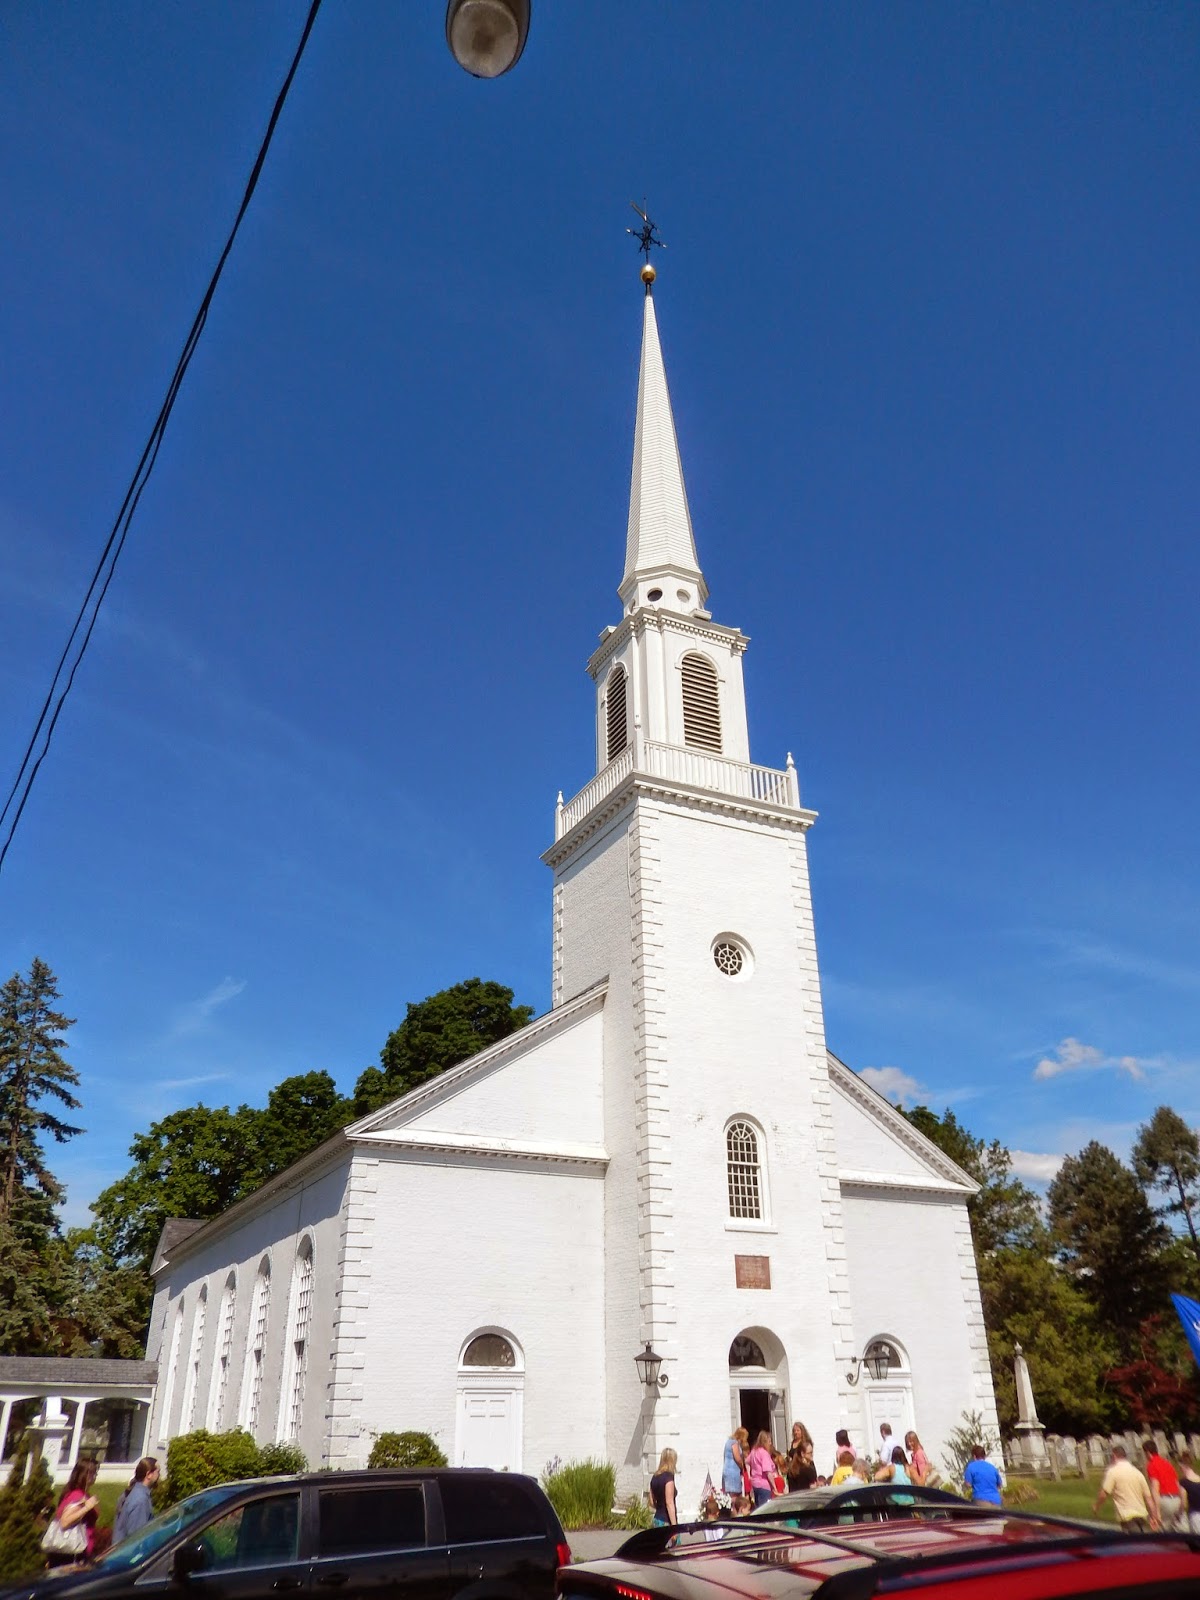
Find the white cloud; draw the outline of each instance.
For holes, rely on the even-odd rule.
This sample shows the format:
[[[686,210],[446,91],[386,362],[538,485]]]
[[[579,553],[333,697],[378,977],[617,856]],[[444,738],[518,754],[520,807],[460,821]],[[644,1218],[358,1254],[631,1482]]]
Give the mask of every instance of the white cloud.
[[[200,1031],[216,1011],[241,994],[246,987],[246,981],[226,977],[207,994],[184,1005],[175,1016],[170,1031],[171,1038],[181,1038]]]
[[[1114,1069],[1127,1075],[1135,1081],[1144,1080],[1147,1068],[1160,1064],[1155,1060],[1128,1055],[1107,1057],[1100,1049],[1069,1036],[1056,1047],[1054,1053],[1039,1060],[1033,1071],[1034,1080],[1045,1081],[1067,1072],[1082,1070]]]
[[[155,1086],[158,1090],[167,1091],[173,1091],[219,1081],[228,1080],[233,1074],[221,1071],[201,1074],[173,1079],[160,1080]]]
[[[867,1067],[862,1069],[860,1075],[868,1084],[887,1097],[902,1106],[922,1098],[926,1092],[915,1078],[898,1067],[886,1066],[881,1068]]]
[[[1056,1176],[1063,1159],[1061,1154],[1038,1153],[1013,1149],[1010,1153],[1013,1173],[1018,1177],[1038,1182],[1049,1182]]]

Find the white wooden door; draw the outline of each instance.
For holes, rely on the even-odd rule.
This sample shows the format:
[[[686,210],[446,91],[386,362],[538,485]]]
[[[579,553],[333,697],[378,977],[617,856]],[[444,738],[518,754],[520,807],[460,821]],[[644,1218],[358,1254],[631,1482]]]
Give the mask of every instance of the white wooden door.
[[[868,1391],[868,1407],[870,1418],[870,1436],[867,1447],[873,1457],[880,1449],[880,1426],[885,1421],[890,1424],[895,1443],[902,1446],[905,1434],[913,1427],[911,1382],[902,1381],[897,1383],[873,1384]]]
[[[519,1397],[513,1389],[471,1389],[460,1391],[455,1464],[459,1466],[485,1467],[501,1470],[519,1471],[521,1467]]]

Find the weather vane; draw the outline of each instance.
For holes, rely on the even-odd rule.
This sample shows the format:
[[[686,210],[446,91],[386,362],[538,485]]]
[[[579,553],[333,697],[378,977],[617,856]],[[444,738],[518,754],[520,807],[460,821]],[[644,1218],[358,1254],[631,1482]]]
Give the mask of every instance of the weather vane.
[[[631,208],[641,217],[643,226],[639,229],[627,228],[627,233],[638,239],[638,250],[645,253],[649,262],[651,247],[665,247],[664,242],[656,236],[657,226],[649,217],[644,208],[645,201],[641,207],[631,201]]]

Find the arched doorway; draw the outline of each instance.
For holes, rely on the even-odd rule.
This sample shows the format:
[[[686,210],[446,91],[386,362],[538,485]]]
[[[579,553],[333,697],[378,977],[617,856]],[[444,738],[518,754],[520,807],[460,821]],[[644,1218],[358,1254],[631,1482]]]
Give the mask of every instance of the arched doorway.
[[[769,1330],[759,1327],[744,1328],[733,1340],[728,1353],[732,1427],[746,1427],[752,1442],[763,1429],[770,1433],[775,1448],[783,1450],[787,1445],[788,1376],[786,1356],[781,1343]]]
[[[453,1465],[522,1471],[524,1360],[519,1346],[509,1333],[496,1328],[477,1331],[466,1340],[460,1353],[457,1382],[456,1431]]]
[[[905,1349],[891,1335],[879,1335],[868,1341],[863,1352],[864,1358],[884,1354],[889,1359],[886,1378],[872,1378],[865,1365],[860,1369],[864,1375],[869,1431],[868,1449],[874,1454],[879,1450],[881,1425],[886,1422],[890,1425],[895,1443],[902,1445],[905,1433],[914,1428],[914,1414],[911,1367]]]

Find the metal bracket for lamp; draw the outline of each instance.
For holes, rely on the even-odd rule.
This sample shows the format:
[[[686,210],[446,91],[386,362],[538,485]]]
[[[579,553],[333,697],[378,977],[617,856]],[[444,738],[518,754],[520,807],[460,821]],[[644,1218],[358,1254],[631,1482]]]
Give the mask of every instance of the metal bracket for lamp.
[[[847,1384],[854,1385],[858,1383],[861,1373],[861,1369],[865,1366],[872,1379],[881,1380],[887,1377],[890,1369],[890,1357],[886,1351],[851,1358],[855,1364],[846,1375]]]
[[[641,1381],[648,1391],[653,1392],[668,1385],[668,1378],[666,1374],[660,1374],[663,1358],[654,1351],[647,1339],[643,1350],[633,1358]]]

